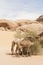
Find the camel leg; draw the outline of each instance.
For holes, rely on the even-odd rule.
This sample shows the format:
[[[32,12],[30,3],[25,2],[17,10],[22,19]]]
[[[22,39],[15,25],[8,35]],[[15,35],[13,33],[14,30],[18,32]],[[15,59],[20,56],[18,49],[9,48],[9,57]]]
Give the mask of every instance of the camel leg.
[[[28,57],[28,48],[26,46],[26,57]]]
[[[15,51],[15,55],[19,57],[20,56],[20,52],[18,46]]]
[[[14,54],[14,50],[13,47],[11,48],[12,56]]]
[[[11,47],[12,56],[14,53],[14,48],[15,44],[13,40]]]
[[[24,56],[23,50],[24,52],[24,47],[22,47],[22,56]]]
[[[28,48],[27,50],[27,58],[28,56]]]
[[[26,48],[27,54],[26,55],[27,57],[30,56],[30,49],[28,48]]]
[[[15,52],[16,56],[17,55],[18,47],[17,45]]]
[[[23,50],[22,52],[22,57],[23,55]]]
[[[31,50],[29,48],[28,53],[28,55],[31,56]]]

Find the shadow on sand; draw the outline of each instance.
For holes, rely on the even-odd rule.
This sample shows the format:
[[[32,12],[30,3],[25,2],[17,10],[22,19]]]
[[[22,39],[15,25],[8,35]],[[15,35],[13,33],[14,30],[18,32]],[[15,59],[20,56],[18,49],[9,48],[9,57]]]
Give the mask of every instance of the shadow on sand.
[[[12,53],[6,53],[6,55],[9,55],[13,57],[16,57],[17,58],[25,57],[26,58],[26,57],[29,57],[29,56],[24,55],[22,56],[22,55],[16,55],[15,53],[12,55]],[[30,57],[32,57],[30,56]]]
[[[20,55],[16,55],[15,52],[12,56],[12,53],[6,53],[6,55],[11,55],[12,57],[16,57],[19,58],[23,56]]]

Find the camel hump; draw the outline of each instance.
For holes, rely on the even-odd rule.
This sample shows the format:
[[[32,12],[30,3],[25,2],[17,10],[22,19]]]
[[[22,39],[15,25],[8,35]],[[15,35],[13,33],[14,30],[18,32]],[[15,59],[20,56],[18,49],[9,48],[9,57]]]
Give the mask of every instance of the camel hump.
[[[15,43],[22,42],[20,41],[24,40],[24,38],[18,39],[20,38],[15,38],[14,41]]]

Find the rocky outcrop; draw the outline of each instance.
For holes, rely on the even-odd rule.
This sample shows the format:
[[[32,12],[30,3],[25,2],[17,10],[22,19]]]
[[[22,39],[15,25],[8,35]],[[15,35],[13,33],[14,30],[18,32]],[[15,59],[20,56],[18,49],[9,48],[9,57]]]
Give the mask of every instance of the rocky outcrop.
[[[18,25],[17,26],[16,22],[4,19],[0,19],[0,29],[6,30],[5,31],[9,30],[14,31],[15,29]],[[3,29],[3,28],[4,28],[5,29]]]
[[[43,23],[43,15],[41,15],[41,17],[40,15],[38,19],[37,17],[37,20],[35,20],[41,23]]]
[[[14,31],[15,30],[19,27],[30,24],[35,23],[36,23],[36,21],[24,20],[11,21],[9,20],[4,19],[0,19],[0,27],[1,29],[4,28],[4,30],[10,30]]]
[[[36,21],[32,20],[22,20],[12,21],[4,19],[0,19],[0,31],[1,29],[4,30],[9,31],[7,30],[15,31],[17,29],[21,30],[25,32],[26,31],[30,31],[28,30],[33,31],[40,33],[38,32],[43,31],[43,25],[40,23]]]
[[[24,25],[20,27],[16,28],[24,32],[32,31],[33,32],[37,32],[35,33],[40,34],[43,30],[43,25],[39,23],[31,23],[33,24]]]

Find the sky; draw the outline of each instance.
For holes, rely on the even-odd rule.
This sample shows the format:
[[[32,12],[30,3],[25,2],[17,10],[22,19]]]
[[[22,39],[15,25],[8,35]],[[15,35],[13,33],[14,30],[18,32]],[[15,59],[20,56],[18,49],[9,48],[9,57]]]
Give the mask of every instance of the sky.
[[[38,16],[43,15],[43,0],[0,0],[0,19],[9,19],[13,20],[24,19],[30,19],[35,20]]]

